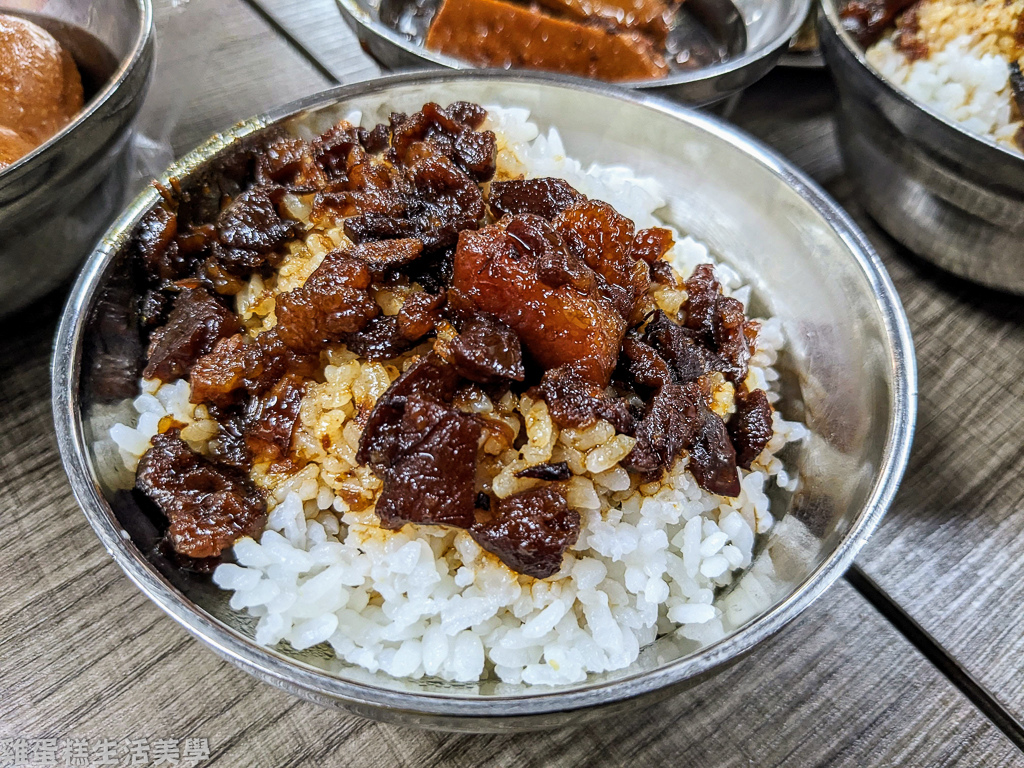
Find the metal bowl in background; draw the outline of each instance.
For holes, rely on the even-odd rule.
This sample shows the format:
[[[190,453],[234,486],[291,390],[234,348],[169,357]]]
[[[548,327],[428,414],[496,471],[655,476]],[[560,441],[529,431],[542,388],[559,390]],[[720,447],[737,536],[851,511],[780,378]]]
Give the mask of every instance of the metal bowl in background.
[[[13,312],[52,289],[68,278],[89,252],[123,202],[129,177],[125,166],[131,137],[129,130],[147,90],[153,57],[151,0],[52,0],[28,3],[23,0],[0,0],[0,12],[24,16],[48,29],[74,55],[88,87],[90,76],[95,80],[92,96],[70,124],[23,158],[0,171],[0,316]],[[75,32],[83,29],[90,38]]]
[[[689,0],[681,6],[678,24],[686,28],[686,37],[700,34],[700,27],[729,52],[726,61],[690,71],[677,71],[662,79],[624,83],[620,85],[698,106],[716,104],[743,90],[761,78],[775,66],[808,13],[812,0]],[[467,70],[475,67],[457,59],[428,50],[424,47],[421,35],[403,33],[398,29],[403,7],[436,3],[440,0],[337,0],[341,13],[364,47],[377,61],[390,70],[437,68]]]
[[[311,700],[383,720],[459,730],[506,730],[564,725],[636,707],[638,698],[653,700],[693,686],[731,664],[802,612],[846,569],[890,504],[908,458],[916,410],[916,367],[907,320],[880,261],[844,212],[792,165],[722,121],[636,92],[533,73],[427,72],[340,87],[251,120],[215,137],[171,167],[161,181],[178,180],[184,190],[199,184],[240,142],[271,130],[310,138],[359,108],[365,124],[386,121],[392,111],[415,112],[424,102],[462,100],[529,108],[541,130],[557,125],[568,153],[587,163],[612,161],[661,180],[670,201],[665,218],[703,241],[748,279],[754,290],[754,316],[772,315],[782,321],[790,343],[778,363],[784,382],[782,409],[786,416],[805,420],[815,435],[786,455],[787,467],[801,477],[796,494],[774,490],[773,511],[782,519],[764,539],[757,558],[768,558],[786,584],[775,603],[720,641],[699,649],[672,635],[658,639],[629,669],[593,676],[579,685],[537,689],[493,683],[455,684],[432,679],[400,680],[341,663],[319,649],[264,648],[253,642],[255,621],[229,609],[228,597],[203,576],[178,570],[154,551],[160,532],[140,509],[130,491],[116,491],[112,477],[118,454],[107,436],[110,425],[124,417],[138,386],[142,347],[135,314],[138,295],[126,247],[141,217],[160,200],[152,187],[141,194],[111,228],[85,266],[67,304],[58,333],[53,364],[53,407],[61,455],[76,497],[103,544],[127,575],[164,611],[224,657],[263,680]]]
[[[817,17],[820,5],[813,3],[806,18],[793,38],[787,50],[779,59],[779,66],[803,69],[823,69],[825,64],[818,37]]]
[[[1024,294],[1024,156],[964,128],[935,110],[912,99],[887,80],[867,62],[862,48],[842,29],[835,0],[822,0],[819,27],[824,55],[840,92],[839,138],[847,172],[854,181],[865,209],[893,236],[912,251],[955,274],[986,286]]]

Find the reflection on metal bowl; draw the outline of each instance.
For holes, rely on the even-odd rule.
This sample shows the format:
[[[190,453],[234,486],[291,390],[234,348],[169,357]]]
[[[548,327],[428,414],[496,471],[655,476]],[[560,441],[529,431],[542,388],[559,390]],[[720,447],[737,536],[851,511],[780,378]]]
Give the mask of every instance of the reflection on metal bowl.
[[[246,122],[214,138],[170,168],[162,179],[177,178],[184,190],[203,183],[204,177],[239,141],[269,131],[315,136],[357,108],[367,123],[386,121],[392,112],[414,112],[425,102],[461,100],[528,108],[541,130],[557,125],[568,153],[586,164],[608,158],[662,182],[669,203],[666,219],[698,238],[745,277],[754,289],[754,309],[780,319],[790,343],[779,363],[784,411],[804,420],[816,436],[786,458],[801,482],[795,494],[775,488],[772,503],[782,520],[764,539],[757,558],[768,558],[786,577],[785,595],[723,639],[696,650],[682,646],[672,632],[653,642],[628,669],[592,675],[583,683],[541,689],[493,682],[455,684],[434,678],[398,679],[346,664],[317,649],[265,648],[254,642],[254,620],[230,609],[227,597],[204,576],[175,569],[154,550],[159,533],[131,494],[104,486],[100,443],[122,398],[136,392],[141,338],[133,315],[138,296],[127,245],[142,216],[160,200],[155,189],[146,190],[115,223],[85,267],[64,312],[53,362],[55,420],[62,456],[75,493],[97,535],[124,571],[157,605],[213,649],[256,676],[310,700],[387,721],[452,729],[501,731],[575,724],[691,688],[734,662],[809,606],[848,566],[893,499],[908,456],[916,411],[916,367],[907,323],[894,289],[874,253],[841,210],[790,164],[715,118],[622,89],[529,73],[449,72],[399,76],[335,89]]]
[[[957,123],[905,95],[867,63],[862,48],[842,29],[835,0],[823,0],[819,27],[826,60],[839,89],[841,101],[839,136],[847,171],[856,183],[864,207],[887,231],[909,249],[950,272],[986,286],[1024,294],[1024,156],[962,128]]]
[[[806,69],[817,69],[824,68],[825,64],[821,51],[817,27],[818,5],[813,4],[804,22],[779,61],[779,66]]]
[[[761,0],[694,0],[683,4],[670,39],[678,38],[677,44],[702,40],[721,51],[724,60],[693,70],[676,69],[663,79],[626,83],[628,87],[699,106],[719,103],[754,83],[773,68],[808,13],[811,0],[783,0],[776,2]],[[336,0],[343,16],[366,50],[386,68],[394,70],[424,68],[473,69],[472,65],[427,49],[423,45],[427,23],[437,0]]]
[[[20,12],[21,3],[0,0],[0,13],[23,14],[46,28],[75,55],[87,87],[92,79],[95,90],[77,117],[65,128],[18,161],[0,171],[0,316],[13,312],[52,289],[68,278],[98,239],[124,197],[128,176],[125,169],[130,141],[130,127],[145,95],[153,59],[151,0],[64,0],[46,3],[45,16]],[[97,48],[92,53],[84,41]]]

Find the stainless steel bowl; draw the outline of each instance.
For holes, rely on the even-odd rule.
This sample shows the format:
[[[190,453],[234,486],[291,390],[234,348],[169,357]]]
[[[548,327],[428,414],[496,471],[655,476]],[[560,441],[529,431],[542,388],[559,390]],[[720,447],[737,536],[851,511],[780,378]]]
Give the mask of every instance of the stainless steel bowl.
[[[769,313],[782,321],[790,342],[779,363],[784,379],[783,413],[806,421],[816,436],[785,457],[802,482],[797,494],[774,492],[773,509],[783,519],[763,541],[757,557],[770,559],[789,587],[773,606],[719,642],[697,650],[668,635],[653,643],[629,669],[590,677],[584,684],[539,690],[494,684],[458,685],[435,680],[399,680],[346,665],[317,650],[266,649],[253,642],[253,621],[229,609],[226,596],[203,577],[178,571],[153,553],[157,532],[130,495],[109,485],[107,427],[123,415],[121,398],[136,394],[141,346],[132,308],[137,295],[125,246],[143,214],[159,201],[155,190],[146,190],[113,225],[85,266],[62,317],[53,364],[53,408],[62,457],[76,496],[104,546],[131,579],[169,615],[227,659],[264,680],[308,699],[387,721],[463,730],[505,730],[576,723],[689,688],[737,659],[796,617],[847,568],[892,501],[908,457],[916,411],[916,370],[911,338],[899,300],[878,258],[844,212],[799,171],[745,135],[714,118],[640,94],[593,84],[570,84],[546,75],[448,72],[398,76],[337,88],[243,123],[209,141],[167,170],[163,182],[175,177],[185,189],[203,182],[203,174],[243,139],[271,129],[309,137],[359,108],[367,121],[385,121],[392,111],[415,111],[427,100],[464,100],[527,107],[542,129],[557,124],[568,152],[585,162],[614,160],[661,180],[672,202],[666,218],[703,241],[748,278],[755,291],[754,313]]]
[[[950,272],[988,286],[1024,294],[1024,156],[960,127],[957,123],[902,93],[867,62],[860,46],[842,29],[835,0],[823,0],[819,26],[823,50],[840,94],[839,140],[847,171],[855,182],[866,210],[893,236],[911,250]]]
[[[817,42],[817,16],[819,7],[817,3],[814,3],[799,30],[787,50],[779,59],[779,66],[803,69],[824,69],[825,63],[820,48]],[[809,40],[802,39],[813,34],[813,38]],[[798,43],[803,43],[802,47],[798,48]]]
[[[125,165],[131,126],[148,86],[153,57],[151,0],[51,0],[42,3],[19,0],[0,0],[0,13],[11,12],[25,16],[46,27],[62,41],[68,25],[86,31],[112,53],[111,73],[72,123],[30,153],[0,172],[0,317],[18,309],[66,280],[89,252],[123,202],[129,177]],[[96,51],[76,51],[72,50],[86,57]]]
[[[627,87],[699,106],[722,102],[757,81],[775,66],[809,11],[811,0],[733,0],[745,27],[746,44],[742,52],[719,64],[687,72],[677,72],[664,79],[622,84]],[[381,12],[382,2],[411,2],[415,0],[336,0],[343,16],[366,50],[384,66],[393,70],[436,68],[463,70],[473,69],[471,64],[428,50],[421,44],[382,20]]]

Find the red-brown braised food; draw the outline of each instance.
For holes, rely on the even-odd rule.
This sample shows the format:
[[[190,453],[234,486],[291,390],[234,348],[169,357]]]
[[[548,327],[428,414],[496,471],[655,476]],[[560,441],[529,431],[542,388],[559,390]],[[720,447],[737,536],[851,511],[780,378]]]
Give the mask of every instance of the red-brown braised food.
[[[167,192],[163,203],[146,214],[133,237],[135,264],[147,287],[139,308],[150,339],[145,376],[166,382],[187,377],[193,403],[202,403],[219,425],[208,456],[199,456],[167,424],[139,465],[136,485],[170,520],[169,540],[180,554],[196,558],[218,555],[241,535],[257,536],[267,514],[263,492],[245,476],[255,465],[298,470],[304,460],[292,445],[305,390],[323,380],[329,353],[342,345],[361,359],[397,365],[402,373],[356,418],[361,428],[355,460],[381,479],[380,492],[368,504],[385,530],[413,524],[460,527],[514,571],[543,579],[555,573],[580,532],[580,516],[567,502],[564,488],[572,473],[566,461],[537,463],[516,475],[539,484],[502,498],[489,490],[483,446],[502,425],[482,419],[471,406],[480,392],[497,404],[507,392],[543,401],[559,428],[586,428],[604,419],[635,443],[621,464],[641,480],[657,479],[681,456],[701,488],[727,497],[740,494],[738,467],[749,468],[772,436],[772,409],[764,392],[744,385],[757,324],[747,320],[741,303],[724,295],[710,265],[702,265],[682,284],[663,257],[673,245],[672,232],[657,228],[636,231],[632,221],[556,178],[495,180],[495,134],[479,130],[486,113],[477,105],[458,102],[443,109],[434,103],[368,131],[342,123],[311,142],[282,135],[244,148],[226,162],[232,173],[184,192]],[[347,243],[327,253],[300,285],[274,296],[274,322],[255,329],[236,313],[234,298],[254,275],[270,275],[307,224],[291,215],[286,196],[308,200],[311,221],[343,223]],[[686,291],[686,303],[675,317],[656,307],[651,291],[666,284]],[[736,396],[725,420],[714,400],[723,388]],[[382,303],[382,296],[402,295],[400,310]]]
[[[83,85],[78,68],[70,53],[44,29],[24,18],[0,13],[0,169],[12,164],[65,127],[83,106]]]
[[[638,3],[639,8],[627,10],[604,3],[550,0],[546,9],[502,0],[444,0],[430,26],[425,47],[482,67],[522,68],[561,72],[615,82],[653,79],[666,76],[669,71],[664,55],[664,40],[668,31],[669,6],[653,0]],[[550,10],[561,11],[563,15],[551,15]]]

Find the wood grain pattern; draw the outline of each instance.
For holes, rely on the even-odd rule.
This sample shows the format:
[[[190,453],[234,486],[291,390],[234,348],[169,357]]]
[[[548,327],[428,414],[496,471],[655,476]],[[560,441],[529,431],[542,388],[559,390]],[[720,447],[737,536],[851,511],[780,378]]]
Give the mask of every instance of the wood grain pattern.
[[[739,122],[809,170],[854,217],[880,253],[906,308],[915,341],[919,370],[919,409],[916,436],[910,464],[894,506],[857,561],[864,571],[1013,716],[1024,723],[1024,569],[1024,299],[966,284],[916,258],[885,234],[865,213],[843,173],[835,137],[834,96],[825,74],[778,72],[749,95],[736,116]]]
[[[106,555],[74,503],[59,464],[49,411],[48,357],[61,297],[56,296],[0,326],[0,605],[0,737],[210,738],[213,766],[254,766],[659,765],[663,764],[741,766],[1024,765],[1021,753],[845,582],[837,585],[796,623],[730,670],[688,694],[626,718],[585,728],[514,736],[454,736],[383,726],[302,703],[240,672],[194,641],[139,593]],[[977,670],[991,664],[990,683],[1013,678],[1013,584],[999,578],[998,568],[1010,569],[1018,547],[1012,510],[1020,507],[1021,412],[1008,405],[1016,422],[1004,422],[1005,395],[985,385],[989,378],[1019,393],[1021,356],[994,369],[987,356],[996,342],[1020,355],[1021,311],[1006,301],[992,310],[928,270],[886,256],[918,334],[922,365],[922,424],[916,454],[901,501],[868,551],[865,568],[915,613],[949,625],[951,644],[981,654]],[[239,0],[158,0],[160,64],[143,120],[147,133],[167,136],[179,153],[233,121],[324,87],[322,74]],[[738,117],[812,168],[842,200],[850,197],[838,173],[827,85],[820,80],[789,116],[777,105],[779,88],[798,95],[805,82],[783,76],[752,92]],[[317,1],[303,23],[278,21],[295,36],[304,28],[327,29],[326,3]],[[977,626],[986,606],[1007,608],[996,629]],[[993,424],[1002,424],[1004,442],[982,447]],[[987,650],[966,641],[971,632],[987,639]],[[881,250],[893,250],[882,235],[868,231]],[[283,7],[281,0],[260,0],[267,7]],[[937,587],[921,600],[929,582]]]
[[[154,81],[139,121],[142,132],[160,142],[171,144],[177,156],[191,149],[216,131],[224,129],[241,120],[330,86],[330,82],[282,38],[272,32],[251,7],[241,0],[158,0],[154,3],[157,34],[157,53]]]
[[[261,8],[342,84],[373,78],[381,73],[381,68],[363,52],[355,35],[343,20],[335,0],[248,0]]]

